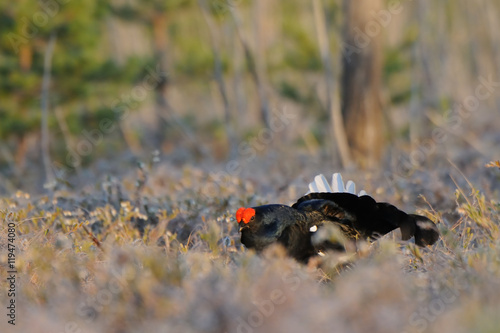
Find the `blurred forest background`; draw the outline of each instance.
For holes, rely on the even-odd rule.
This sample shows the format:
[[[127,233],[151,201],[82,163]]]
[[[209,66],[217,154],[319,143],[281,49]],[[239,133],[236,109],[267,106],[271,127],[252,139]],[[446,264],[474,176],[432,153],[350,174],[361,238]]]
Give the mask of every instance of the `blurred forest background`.
[[[277,156],[286,179],[298,176],[303,165],[318,165],[318,171],[355,167],[383,169],[404,177],[420,167],[439,168],[445,159],[432,158],[439,152],[465,169],[475,156],[480,163],[493,160],[492,154],[499,145],[500,69],[500,2],[491,0],[426,1],[344,0],[281,1],[273,0],[112,0],[108,1],[25,0],[0,3],[0,193],[9,193],[19,189],[40,191],[61,186],[72,186],[102,173],[118,174],[138,161],[165,160],[173,165],[198,164],[238,175],[244,166]]]
[[[284,0],[20,0],[0,2],[0,222],[1,275],[0,291],[15,287],[16,321],[17,331],[24,332],[296,332],[499,332],[500,322],[500,111],[500,0]],[[234,212],[239,208],[274,203],[291,204],[307,191],[307,185],[319,172],[328,176],[339,171],[379,201],[390,202],[405,211],[424,215],[436,222],[442,237],[434,246],[421,249],[393,234],[343,253],[314,258],[307,267],[285,257],[278,246],[260,255],[244,250]],[[15,283],[5,277],[16,269]],[[0,330],[10,324],[4,314]]]

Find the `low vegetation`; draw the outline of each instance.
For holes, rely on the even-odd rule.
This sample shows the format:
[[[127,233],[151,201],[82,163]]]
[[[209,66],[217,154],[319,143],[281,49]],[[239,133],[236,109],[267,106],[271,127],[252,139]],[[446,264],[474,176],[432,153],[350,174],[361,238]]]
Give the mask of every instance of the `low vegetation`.
[[[259,193],[265,184],[228,176],[216,182],[213,174],[191,167],[178,169],[161,164],[150,170],[138,169],[138,175],[132,174],[119,179],[108,177],[103,182],[76,190],[61,189],[48,196],[33,197],[20,191],[11,196],[0,199],[1,239],[2,295],[10,288],[7,276],[8,221],[15,222],[16,316],[15,331],[44,332],[132,332],[136,331],[201,332],[332,332],[495,332],[500,325],[500,260],[498,191],[479,190],[463,176],[456,179],[455,192],[448,193],[446,185],[432,197],[446,197],[437,207],[425,204],[425,196],[420,198],[418,212],[438,221],[442,237],[434,246],[423,249],[401,241],[394,235],[362,248],[346,262],[345,256],[328,255],[323,261],[311,261],[306,267],[286,257],[280,247],[270,248],[261,257],[241,246],[233,213],[238,206],[268,202],[273,198],[278,202],[291,202],[306,189],[306,179],[298,179],[282,192],[270,191]],[[415,178],[406,179],[407,189],[382,193],[377,188],[382,179],[373,178],[366,180],[366,186],[384,199],[400,201],[400,205],[412,205],[403,198],[413,194]],[[498,185],[500,170],[494,162],[476,172],[481,177],[492,177]],[[11,329],[4,314],[0,326],[4,332]],[[4,311],[9,299],[2,296]]]

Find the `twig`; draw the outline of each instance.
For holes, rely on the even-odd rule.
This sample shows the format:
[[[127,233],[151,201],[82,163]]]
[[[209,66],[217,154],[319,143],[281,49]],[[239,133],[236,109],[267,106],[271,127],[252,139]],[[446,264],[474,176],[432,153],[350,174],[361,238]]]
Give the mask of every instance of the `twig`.
[[[49,104],[49,90],[51,74],[51,69],[52,59],[56,38],[54,31],[50,37],[44,56],[44,71],[42,83],[41,102],[41,111],[42,115],[41,124],[41,150],[42,156],[46,177],[46,185],[52,187],[54,183],[54,176],[52,172],[51,165],[49,146],[48,112]]]
[[[269,104],[267,96],[265,86],[264,88],[263,80],[257,68],[256,62],[252,53],[249,46],[248,42],[242,34],[241,29],[241,21],[237,14],[236,9],[230,6],[230,12],[233,19],[235,25],[235,29],[239,39],[244,51],[245,58],[246,58],[249,70],[259,96],[260,107],[261,117],[265,125],[268,129],[270,126],[270,119]]]
[[[64,116],[60,108],[56,107],[55,109],[54,107],[54,113],[56,117],[56,119],[63,135],[63,138],[65,142],[66,149],[69,151],[74,147],[74,141],[71,135],[68,125]],[[79,166],[80,165],[76,164],[74,166],[77,173],[78,175],[80,171],[80,170]]]
[[[98,248],[102,250],[101,244],[99,240],[94,236],[92,232],[88,230],[84,224],[82,222],[81,226],[87,233]]]
[[[335,88],[334,77],[331,62],[331,57],[329,49],[328,36],[325,18],[325,14],[320,0],[313,0],[313,7],[319,46],[320,48],[321,58],[325,73],[325,80],[327,88],[327,109],[330,113],[330,117],[334,140],[338,149],[343,167],[345,167],[351,164],[351,157],[347,137],[342,114],[338,104],[338,97],[335,93]],[[331,96],[334,96],[336,102],[334,103]]]
[[[198,0],[199,5],[210,34],[211,45],[214,58],[214,78],[217,84],[222,100],[224,108],[224,119],[226,127],[226,132],[230,156],[232,158],[236,148],[234,137],[234,131],[231,122],[231,114],[228,96],[222,72],[222,65],[219,52],[219,42],[217,38],[215,23],[210,14],[206,0]]]

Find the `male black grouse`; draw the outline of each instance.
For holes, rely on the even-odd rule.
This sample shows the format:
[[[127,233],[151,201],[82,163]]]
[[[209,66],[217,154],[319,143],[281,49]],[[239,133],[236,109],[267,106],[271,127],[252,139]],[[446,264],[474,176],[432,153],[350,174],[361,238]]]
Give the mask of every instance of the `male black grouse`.
[[[289,255],[299,261],[306,262],[310,258],[330,249],[341,251],[344,247],[342,243],[315,237],[322,230],[335,226],[348,240],[365,239],[376,239],[399,227],[404,241],[414,237],[417,245],[421,246],[432,245],[439,239],[438,229],[432,221],[423,216],[405,213],[389,203],[378,203],[363,191],[356,195],[354,182],[350,181],[344,186],[340,174],[334,174],[331,188],[323,175],[316,176],[315,181],[309,184],[310,192],[301,198],[291,206],[272,204],[249,208],[241,207],[236,213],[236,218],[240,228],[242,244],[259,252],[271,244],[277,242],[283,245]]]

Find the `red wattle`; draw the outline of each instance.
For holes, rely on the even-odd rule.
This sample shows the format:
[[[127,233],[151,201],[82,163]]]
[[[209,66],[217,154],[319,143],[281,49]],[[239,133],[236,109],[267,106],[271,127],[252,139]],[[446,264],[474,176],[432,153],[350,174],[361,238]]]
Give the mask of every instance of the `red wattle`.
[[[238,223],[240,223],[243,217],[244,211],[245,211],[245,207],[242,207],[238,209],[236,213],[236,219]]]
[[[246,208],[243,213],[243,217],[242,218],[244,223],[246,224],[250,222],[251,218],[255,216],[255,209],[251,208]]]

